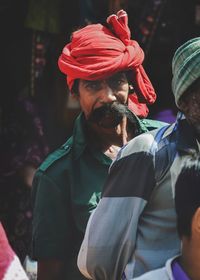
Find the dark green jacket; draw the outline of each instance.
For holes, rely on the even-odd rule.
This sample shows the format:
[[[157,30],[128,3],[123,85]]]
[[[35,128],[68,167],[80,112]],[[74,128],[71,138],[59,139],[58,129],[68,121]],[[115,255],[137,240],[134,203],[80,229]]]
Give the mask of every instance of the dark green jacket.
[[[48,156],[38,169],[34,178],[32,196],[34,208],[33,215],[32,257],[37,260],[44,259],[55,259],[66,260],[66,267],[67,275],[64,279],[71,280],[75,280],[84,279],[79,272],[76,266],[77,256],[89,216],[96,207],[100,199],[101,193],[109,167],[112,161],[100,151],[88,145],[85,132],[86,124],[83,114],[80,114],[75,123],[73,134],[65,144]],[[139,134],[162,126],[166,123],[147,119],[141,120],[137,119]]]

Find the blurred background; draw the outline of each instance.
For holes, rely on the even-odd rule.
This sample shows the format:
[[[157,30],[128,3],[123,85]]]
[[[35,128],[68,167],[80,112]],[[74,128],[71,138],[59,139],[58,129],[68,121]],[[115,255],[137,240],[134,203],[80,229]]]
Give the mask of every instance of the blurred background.
[[[200,36],[200,0],[112,0],[67,0],[1,0],[0,7],[0,28],[1,32],[0,55],[0,77],[1,83],[0,106],[0,218],[7,232],[11,244],[22,261],[29,251],[31,218],[30,192],[32,180],[35,170],[47,154],[63,143],[71,134],[74,121],[79,112],[79,106],[70,96],[67,89],[64,75],[58,70],[57,61],[62,49],[70,37],[72,31],[89,23],[104,22],[108,15],[116,12],[120,9],[125,9],[128,14],[132,38],[139,42],[145,53],[145,59],[144,66],[157,92],[157,101],[150,109],[149,117],[172,122],[177,114],[171,89],[171,62],[175,49],[187,40],[196,36]]]

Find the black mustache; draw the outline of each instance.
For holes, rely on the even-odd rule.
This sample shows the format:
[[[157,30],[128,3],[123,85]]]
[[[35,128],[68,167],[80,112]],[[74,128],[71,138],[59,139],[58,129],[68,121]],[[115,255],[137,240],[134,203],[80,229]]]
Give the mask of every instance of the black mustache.
[[[94,110],[90,116],[88,120],[89,121],[95,123],[99,123],[97,124],[101,125],[102,121],[109,117],[113,118],[113,125],[115,125],[119,124],[124,116],[126,116],[130,121],[135,123],[136,121],[136,120],[133,114],[129,109],[127,105],[123,104],[120,103],[115,101],[116,102],[114,102],[110,104],[106,104]]]

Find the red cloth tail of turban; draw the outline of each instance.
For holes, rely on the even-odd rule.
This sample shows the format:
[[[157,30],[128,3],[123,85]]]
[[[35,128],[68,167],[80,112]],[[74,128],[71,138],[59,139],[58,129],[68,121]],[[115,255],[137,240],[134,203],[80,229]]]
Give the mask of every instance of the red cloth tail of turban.
[[[130,94],[128,103],[129,107],[134,113],[140,117],[146,117],[148,114],[148,109],[146,104],[153,104],[156,99],[156,94],[152,85],[142,65],[144,58],[144,52],[136,41],[130,39],[130,30],[128,26],[128,17],[126,11],[120,10],[116,15],[112,15],[107,18],[108,28],[100,24],[91,24],[73,33],[71,42],[65,46],[58,60],[58,65],[60,69],[67,77],[67,83],[71,91],[75,79],[95,80],[107,78],[107,77],[120,71],[132,70],[133,74],[132,78],[134,89],[136,94]]]

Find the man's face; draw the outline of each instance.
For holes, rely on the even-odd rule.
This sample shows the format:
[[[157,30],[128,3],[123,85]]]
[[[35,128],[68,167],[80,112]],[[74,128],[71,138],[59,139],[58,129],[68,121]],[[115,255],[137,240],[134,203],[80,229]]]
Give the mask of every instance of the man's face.
[[[200,86],[197,90],[189,92],[186,95],[180,103],[179,106],[181,110],[184,114],[189,123],[193,126],[199,135],[200,135]]]
[[[129,86],[128,81],[125,73],[120,72],[107,79],[101,80],[90,81],[79,79],[79,100],[81,108],[84,113],[86,118],[89,122],[94,123],[105,128],[115,127],[121,120],[123,115],[122,111],[127,109],[126,103],[127,105]]]

